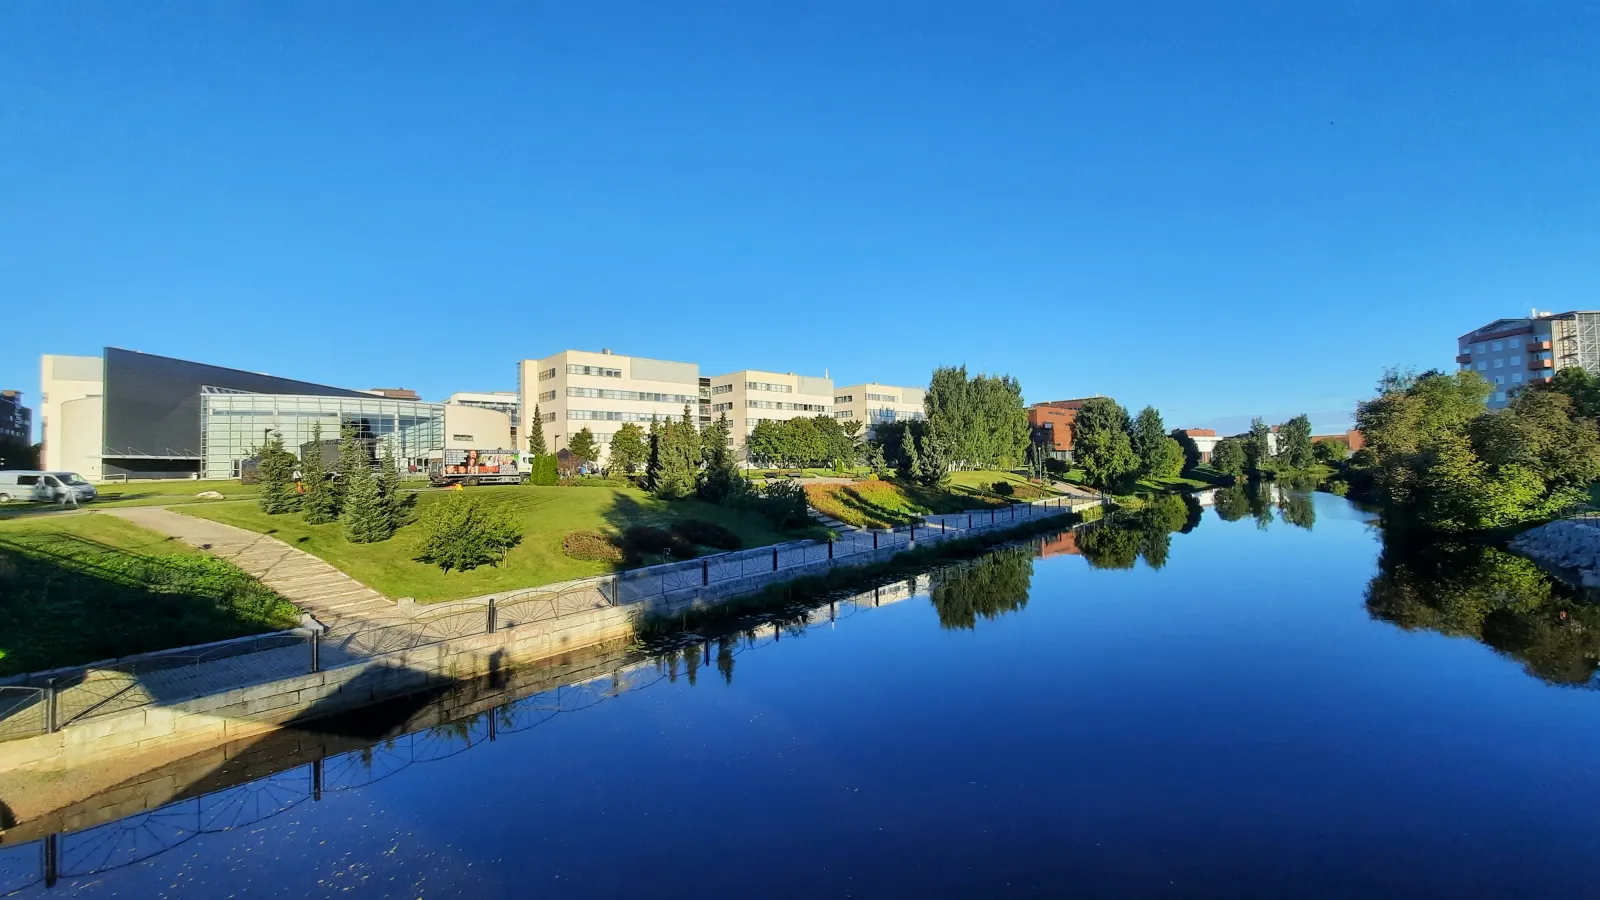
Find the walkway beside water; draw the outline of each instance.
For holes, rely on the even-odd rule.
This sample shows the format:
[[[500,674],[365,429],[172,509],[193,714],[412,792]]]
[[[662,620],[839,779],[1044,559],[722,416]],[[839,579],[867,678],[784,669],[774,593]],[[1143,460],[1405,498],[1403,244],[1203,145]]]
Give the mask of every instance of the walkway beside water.
[[[150,530],[175,538],[233,563],[329,627],[358,625],[363,622],[395,615],[395,603],[335,567],[276,538],[210,520],[185,515],[160,507],[134,507],[104,510],[102,514],[114,516]]]

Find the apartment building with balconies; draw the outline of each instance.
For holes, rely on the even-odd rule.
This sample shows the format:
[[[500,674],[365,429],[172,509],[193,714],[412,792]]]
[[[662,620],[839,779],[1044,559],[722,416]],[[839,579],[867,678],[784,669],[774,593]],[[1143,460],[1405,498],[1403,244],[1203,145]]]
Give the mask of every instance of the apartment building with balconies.
[[[712,420],[724,414],[729,417],[735,450],[742,452],[746,438],[761,420],[783,421],[804,416],[832,415],[835,392],[831,378],[751,370],[741,370],[709,378],[709,415]]]
[[[518,364],[520,418],[518,432],[524,445],[537,407],[547,448],[551,454],[569,447],[572,435],[587,426],[601,448],[602,463],[611,439],[623,424],[631,422],[647,430],[654,419],[681,418],[686,406],[694,419],[702,418],[702,380],[697,364],[618,355],[604,349],[598,352],[567,350],[542,359],[525,359]]]
[[[1600,374],[1600,311],[1571,311],[1557,314],[1533,310],[1529,317],[1497,320],[1459,337],[1456,361],[1461,369],[1475,371],[1494,385],[1488,403],[1491,408],[1503,408],[1517,392],[1529,384],[1549,381],[1555,372],[1570,366],[1581,366],[1592,373]]]
[[[919,387],[891,386],[878,383],[864,383],[835,388],[833,394],[833,416],[841,422],[856,421],[864,425],[863,437],[870,437],[877,426],[896,422],[921,420],[925,418],[924,400],[925,390]]]

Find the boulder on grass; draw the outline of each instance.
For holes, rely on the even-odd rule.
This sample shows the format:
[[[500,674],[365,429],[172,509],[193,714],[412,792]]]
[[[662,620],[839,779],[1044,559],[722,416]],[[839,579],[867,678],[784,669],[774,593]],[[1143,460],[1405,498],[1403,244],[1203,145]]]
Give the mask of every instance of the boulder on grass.
[[[208,500],[218,500],[225,499],[223,494],[214,490],[208,490],[200,492],[196,495],[197,499]]]

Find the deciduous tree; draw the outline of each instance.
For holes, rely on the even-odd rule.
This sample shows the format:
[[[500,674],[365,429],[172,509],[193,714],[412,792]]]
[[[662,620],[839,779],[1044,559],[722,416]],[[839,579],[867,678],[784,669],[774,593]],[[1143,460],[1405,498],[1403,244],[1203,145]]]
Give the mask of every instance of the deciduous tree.
[[[625,422],[611,438],[607,456],[607,465],[611,471],[629,475],[638,469],[647,460],[648,452],[644,431],[638,424]]]

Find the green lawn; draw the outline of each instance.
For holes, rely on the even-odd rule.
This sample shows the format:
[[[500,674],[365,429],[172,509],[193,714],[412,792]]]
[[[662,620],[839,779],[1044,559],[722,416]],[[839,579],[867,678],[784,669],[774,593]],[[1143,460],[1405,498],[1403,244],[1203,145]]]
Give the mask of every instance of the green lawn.
[[[78,514],[59,516],[37,516],[0,522],[0,676],[282,629],[297,624],[299,610],[235,566],[170,539],[109,516]]]
[[[874,479],[846,484],[809,484],[804,487],[808,502],[818,511],[851,525],[876,528],[895,527],[912,523],[929,514],[951,513],[1007,503],[1011,500],[1031,499],[1030,492],[1039,496],[1056,496],[1028,483],[1024,477],[1004,471],[954,472],[949,489],[928,488],[918,485]],[[1004,480],[1014,485],[1015,496],[1006,498],[992,492],[993,482]]]
[[[573,559],[562,553],[561,540],[572,531],[595,531],[613,535],[634,524],[667,525],[676,520],[698,519],[721,525],[741,535],[747,548],[808,536],[814,532],[787,534],[775,531],[766,519],[756,514],[694,500],[665,502],[631,486],[555,487],[523,485],[469,488],[475,495],[510,508],[523,526],[523,538],[500,566],[448,572],[414,559],[415,524],[406,526],[387,542],[363,545],[347,543],[338,524],[308,526],[296,515],[267,516],[254,501],[180,506],[174,510],[275,536],[323,559],[391,598],[409,596],[423,602],[450,600],[551,583],[613,571],[614,565]],[[426,505],[446,499],[446,492],[419,492],[413,516]]]

